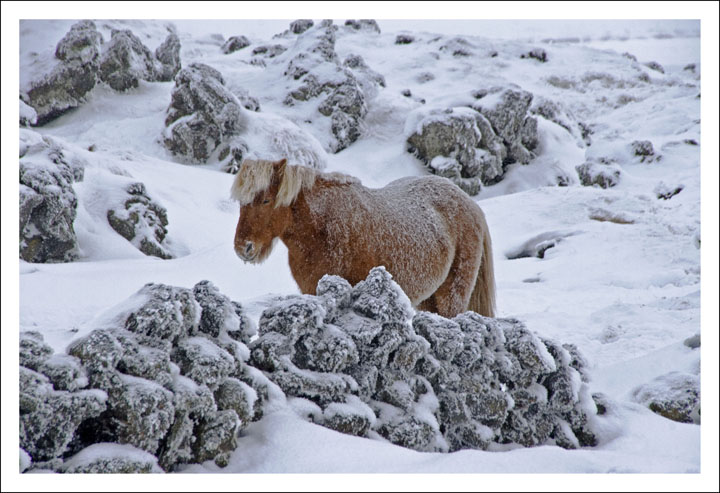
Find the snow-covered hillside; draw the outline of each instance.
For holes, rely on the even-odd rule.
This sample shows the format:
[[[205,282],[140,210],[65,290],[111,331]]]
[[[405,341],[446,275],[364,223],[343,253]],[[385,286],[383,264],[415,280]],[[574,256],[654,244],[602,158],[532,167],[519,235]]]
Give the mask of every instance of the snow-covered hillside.
[[[674,422],[649,410],[650,389],[663,400],[678,381],[695,383],[682,392],[699,392],[700,370],[700,286],[701,226],[700,221],[701,77],[699,21],[610,24],[599,21],[582,27],[536,21],[526,35],[505,36],[463,23],[463,34],[454,34],[446,22],[401,25],[398,21],[351,25],[337,20],[329,56],[321,20],[304,32],[249,28],[249,21],[98,21],[94,21],[106,51],[115,29],[129,29],[153,54],[173,32],[179,41],[182,68],[198,62],[220,71],[226,90],[240,103],[241,127],[210,143],[206,159],[174,153],[189,135],[174,131],[195,117],[185,115],[167,122],[177,83],[147,74],[127,91],[117,91],[101,80],[79,99],[76,107],[40,126],[20,125],[21,168],[30,176],[61,161],[70,174],[81,167],[83,176],[64,176],[65,201],[74,193],[76,246],[61,263],[20,260],[19,331],[38,331],[56,353],[65,353],[70,342],[93,331],[147,282],[190,288],[207,279],[255,320],[280,295],[300,293],[288,267],[286,247],[280,243],[261,266],[242,263],[232,248],[239,207],[229,197],[233,152],[248,157],[280,158],[356,176],[368,187],[381,187],[398,178],[458,166],[457,180],[472,180],[458,152],[421,161],[407,141],[434,121],[447,122],[451,115],[482,114],[492,121],[494,107],[506,111],[509,94],[531,94],[520,122],[534,121],[534,139],[505,137],[496,180],[484,180],[474,198],[485,213],[493,241],[499,317],[517,318],[538,336],[577,346],[587,361],[588,387],[607,407],[597,419],[598,446],[569,450],[550,445],[501,451],[415,452],[380,438],[355,438],[306,421],[291,400],[276,402],[273,410],[243,430],[225,468],[208,461],[181,467],[184,473],[700,473],[702,424]],[[75,20],[20,21],[20,94],[57,66],[56,45],[75,24]],[[129,242],[110,221],[108,211],[125,218],[130,214],[128,197],[139,197],[146,218]],[[352,87],[363,100],[354,106],[342,100],[329,107],[321,88]],[[245,35],[250,45],[230,51],[230,37]],[[26,122],[34,118],[28,96],[20,106]],[[141,252],[142,238],[150,242],[164,254]],[[478,155],[490,152],[477,143]],[[315,75],[314,88],[305,74]]]

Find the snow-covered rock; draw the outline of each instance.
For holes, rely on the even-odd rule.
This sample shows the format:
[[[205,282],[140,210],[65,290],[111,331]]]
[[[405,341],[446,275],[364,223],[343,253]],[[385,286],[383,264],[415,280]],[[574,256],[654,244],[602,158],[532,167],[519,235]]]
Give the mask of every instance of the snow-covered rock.
[[[601,188],[610,188],[616,186],[620,181],[623,171],[619,165],[611,159],[591,159],[575,167],[581,184],[585,186],[598,186]]]
[[[176,75],[182,67],[180,55],[181,43],[176,33],[170,32],[161,45],[157,47],[154,54],[156,58],[161,64],[156,76],[158,81],[166,82],[173,80]]]
[[[385,82],[382,76],[369,68],[361,57],[354,55],[348,56],[342,64],[335,50],[336,34],[338,27],[331,23],[323,23],[304,32],[290,51],[290,59],[284,74],[293,81],[294,89],[290,91],[284,101],[285,105],[292,106],[310,101],[317,97],[324,97],[317,109],[322,115],[330,118],[330,129],[332,136],[327,146],[332,152],[336,153],[349,146],[360,137],[362,122],[368,111],[368,102],[376,95],[378,86],[384,86]]]
[[[156,473],[162,472],[157,463],[157,458],[142,450],[127,444],[123,445],[110,443],[98,443],[90,446],[65,460],[62,466],[62,472],[73,474],[79,473],[102,474]]]
[[[240,35],[238,36],[231,36],[223,45],[221,49],[224,54],[229,54],[233,53],[250,45],[251,43],[249,39],[245,36]]]
[[[154,81],[158,79],[158,74],[162,72],[162,66],[153,54],[131,30],[113,30],[109,41],[103,51],[99,63],[98,78],[117,91],[125,91],[139,86],[139,80]],[[176,44],[176,48],[179,54],[179,42],[176,37],[170,40],[169,45]],[[164,47],[160,52],[169,54],[171,59],[172,48]]]
[[[633,390],[633,397],[635,401],[646,405],[649,409],[658,414],[672,420],[685,423],[700,424],[700,376],[678,372],[671,372],[660,376],[648,383],[640,386]]]
[[[301,34],[306,31],[314,25],[313,21],[309,19],[299,19],[290,23],[290,31],[294,34]]]
[[[322,409],[326,427],[364,437],[371,429],[395,444],[420,450],[452,451],[464,448],[487,448],[493,443],[518,443],[525,446],[553,443],[569,448],[596,444],[592,423],[596,412],[580,371],[584,369],[583,360],[575,348],[571,351],[552,341],[539,339],[516,320],[487,318],[468,312],[450,320],[424,312],[414,313],[405,295],[383,268],[374,268],[366,279],[352,288],[337,277],[325,276],[318,285],[318,296],[293,296],[267,309],[260,318],[259,338],[251,344],[251,363],[261,369],[290,396],[311,400]]]
[[[29,262],[68,262],[76,259],[78,255],[77,239],[73,225],[77,212],[77,197],[72,185],[75,181],[82,181],[85,163],[82,159],[67,150],[51,138],[45,137],[36,140],[37,135],[28,130],[21,130],[21,135],[28,139],[25,146],[21,146],[20,169],[20,258]]]
[[[127,193],[127,199],[115,208],[109,209],[107,213],[107,221],[115,231],[129,241],[144,254],[166,259],[174,258],[172,254],[168,251],[164,241],[167,234],[168,219],[165,208],[160,205],[149,197],[144,184],[139,182],[130,184],[126,189]]]
[[[118,327],[97,329],[70,344],[67,354],[52,355],[39,334],[28,332],[22,337],[21,361],[38,369],[20,368],[24,391],[21,401],[21,445],[35,462],[43,461],[46,467],[59,472],[154,472],[172,470],[182,463],[214,460],[219,464],[227,464],[228,455],[236,446],[237,432],[259,417],[255,407],[268,394],[254,390],[257,385],[244,364],[250,353],[243,344],[232,339],[249,332],[241,306],[224,297],[211,283],[199,282],[194,290],[149,284],[120,307],[118,313],[110,318],[118,323]],[[119,453],[130,445],[143,452],[137,461],[134,453]],[[90,385],[89,389],[77,393],[76,389]],[[58,392],[57,387],[70,391]]]
[[[50,72],[30,82],[27,87],[21,87],[21,99],[36,111],[36,125],[42,125],[72,109],[80,105],[87,93],[95,87],[100,54],[100,45],[104,42],[93,21],[79,21],[71,27],[70,31],[57,43],[54,57],[61,62],[54,65]]]
[[[173,154],[185,157],[194,162],[205,162],[221,143],[231,137],[239,134],[244,124],[243,109],[236,96],[225,86],[225,82],[220,72],[207,65],[199,63],[192,63],[180,71],[175,78],[175,86],[165,122],[166,128],[163,143]]]
[[[406,122],[407,150],[420,159],[433,173],[449,178],[469,194],[474,195],[480,191],[481,183],[487,185],[495,183],[502,179],[507,165],[516,162],[527,164],[536,156],[533,151],[538,145],[537,119],[529,113],[533,97],[531,93],[513,88],[502,89],[495,87],[488,90],[477,90],[472,93],[476,100],[467,107],[435,108],[421,108],[411,112]]]
[[[44,461],[58,457],[65,452],[80,424],[90,418],[100,415],[105,409],[106,395],[102,392],[87,390],[76,392],[56,391],[46,376],[21,366],[20,371],[20,445],[32,458],[33,462]]]

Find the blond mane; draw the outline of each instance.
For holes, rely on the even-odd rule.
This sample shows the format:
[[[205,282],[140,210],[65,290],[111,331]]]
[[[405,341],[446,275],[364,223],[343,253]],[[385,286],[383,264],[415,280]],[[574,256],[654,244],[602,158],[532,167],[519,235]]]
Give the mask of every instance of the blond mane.
[[[335,182],[343,183],[358,182],[355,178],[338,173],[323,173],[309,167],[292,165],[282,165],[282,176],[276,199],[275,207],[288,206],[292,204],[302,190],[309,190],[315,183],[316,178],[320,177]],[[231,187],[231,197],[242,205],[250,204],[255,198],[257,194],[268,189],[272,182],[276,163],[272,161],[246,159],[242,164]]]

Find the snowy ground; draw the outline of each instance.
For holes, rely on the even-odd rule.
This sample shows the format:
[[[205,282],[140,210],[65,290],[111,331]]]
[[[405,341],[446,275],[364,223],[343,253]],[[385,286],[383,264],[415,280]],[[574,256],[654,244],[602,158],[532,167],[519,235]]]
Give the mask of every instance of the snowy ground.
[[[403,88],[434,105],[451,105],[480,86],[514,83],[535,94],[559,101],[595,130],[590,148],[553,123],[541,124],[541,155],[528,166],[513,165],[503,182],[486,188],[476,197],[488,220],[495,254],[499,316],[516,316],[541,335],[578,346],[590,363],[591,392],[604,392],[613,404],[602,419],[601,443],[596,448],[570,451],[553,446],[496,453],[467,450],[451,454],[423,454],[378,441],[346,436],[301,420],[288,408],[269,415],[244,430],[227,469],[210,463],[188,466],[183,473],[693,473],[701,472],[701,439],[712,426],[711,402],[703,400],[703,426],[672,422],[631,401],[631,389],[669,371],[700,372],[700,352],[684,346],[682,340],[701,331],[700,209],[701,99],[700,25],[695,21],[560,23],[536,21],[512,37],[503,26],[459,24],[459,31],[477,53],[494,49],[501,54],[490,63],[442,56],[438,61],[427,56],[437,32],[444,42],[453,38],[448,22],[403,25],[400,21],[380,21],[382,35],[339,35],[336,48],[341,58],[356,52],[387,81],[370,107],[364,136],[344,151],[328,155],[328,168],[358,176],[366,186],[379,187],[401,176],[426,174],[421,164],[405,151],[403,130],[408,114],[420,104],[401,95]],[[69,341],[95,328],[92,320],[151,281],[186,287],[206,278],[258,318],[269,295],[299,292],[287,267],[287,252],[281,243],[260,267],[242,264],[231,248],[238,208],[227,196],[232,178],[215,167],[180,165],[158,142],[173,83],[144,83],[123,95],[98,85],[81,107],[34,131],[51,136],[88,160],[84,182],[74,184],[80,201],[75,226],[81,249],[80,261],[66,264],[19,264],[19,330],[39,330],[56,351],[63,352]],[[282,101],[285,89],[271,78],[273,73],[248,64],[247,50],[224,56],[208,36],[246,34],[243,22],[177,21],[184,65],[197,60],[220,69],[231,88],[241,87],[260,100],[262,112],[303,123]],[[166,261],[143,255],[107,226],[101,204],[119,173],[145,183],[149,194],[168,210],[168,237],[178,258]],[[557,172],[569,172],[589,155],[616,155],[623,171],[621,185],[609,190],[580,186],[552,187]],[[27,21],[20,24],[20,80],[33,51],[51,50],[74,21]],[[506,255],[533,237],[550,231],[568,234],[542,258],[506,259]],[[134,21],[127,24],[153,50],[164,38],[163,21]],[[626,145],[633,140],[650,140],[663,159],[647,165],[631,155]],[[666,69],[664,74],[644,68],[652,83],[634,86],[629,83],[638,73],[622,52],[634,54],[640,63],[656,61]],[[717,339],[703,322],[703,380],[717,351],[710,344]],[[547,50],[550,61],[544,64],[518,58],[519,53],[537,45]],[[288,26],[259,28],[257,22],[247,32],[254,45]],[[685,189],[670,200],[659,200],[653,192],[661,181],[670,188],[682,184]],[[397,32],[412,32],[420,42],[402,46],[393,44]],[[612,75],[573,87],[588,72]],[[430,71],[437,77],[428,83],[417,82],[418,73]],[[549,84],[552,75],[569,84]],[[682,69],[695,62],[697,73]],[[713,467],[704,456],[702,470]],[[714,247],[710,237],[701,248]]]

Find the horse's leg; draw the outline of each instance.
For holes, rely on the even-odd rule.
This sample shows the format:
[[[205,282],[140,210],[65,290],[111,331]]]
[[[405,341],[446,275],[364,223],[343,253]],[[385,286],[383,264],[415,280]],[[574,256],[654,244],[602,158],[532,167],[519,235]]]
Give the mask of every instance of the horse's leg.
[[[467,310],[472,292],[475,285],[481,258],[481,250],[466,247],[459,248],[453,261],[452,265],[444,282],[427,301],[431,300],[434,305],[434,312],[446,318],[451,318]]]
[[[431,296],[419,303],[416,309],[420,311],[425,311],[430,312],[437,313],[437,308],[435,300],[434,295]]]

